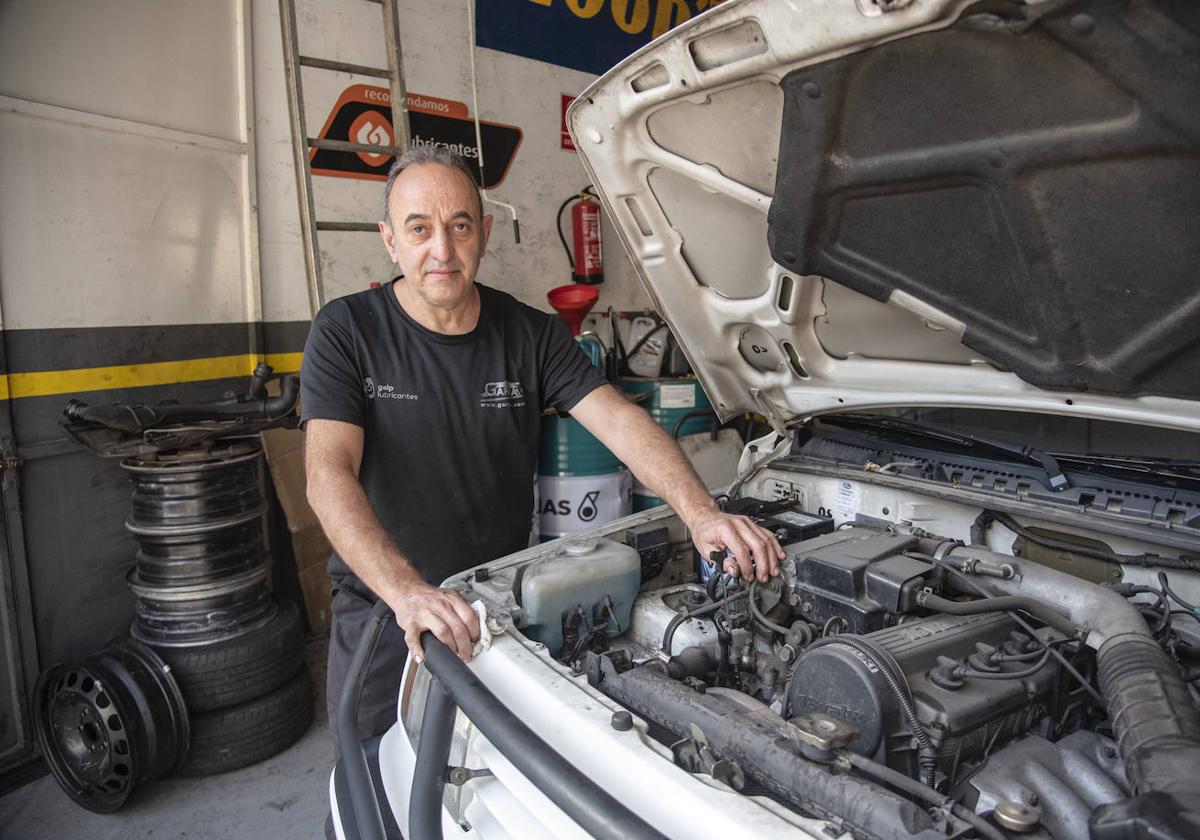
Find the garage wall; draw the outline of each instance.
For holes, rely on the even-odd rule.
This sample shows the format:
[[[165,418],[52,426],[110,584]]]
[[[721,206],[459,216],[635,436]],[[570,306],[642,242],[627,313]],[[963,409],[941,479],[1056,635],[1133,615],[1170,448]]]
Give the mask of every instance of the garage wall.
[[[297,370],[309,320],[276,0],[10,0],[0,4],[0,483],[6,513],[0,544],[0,788],[7,771],[31,756],[27,698],[39,668],[54,661],[80,659],[128,630],[134,604],[124,580],[135,549],[123,528],[130,488],[120,468],[68,444],[58,425],[68,398],[92,403],[211,399],[243,384],[262,354],[280,371]],[[520,128],[522,140],[507,175],[491,194],[518,208],[523,242],[513,242],[511,216],[500,208],[481,279],[544,310],[546,290],[569,281],[569,269],[553,226],[560,201],[586,183],[576,156],[560,148],[561,95],[578,93],[593,76],[484,48],[476,52],[481,117]],[[408,89],[474,110],[470,93],[466,1],[397,0]],[[366,0],[298,0],[301,48],[306,54],[383,67],[380,5]],[[391,276],[377,236],[325,233],[321,242],[329,298]],[[373,222],[380,214],[382,182],[316,177],[318,216]],[[648,301],[607,228],[606,273],[600,305],[640,309]],[[316,134],[346,87],[375,80],[304,70],[310,133]]]
[[[136,401],[217,393],[249,371],[254,325],[260,318],[253,208],[254,176],[249,142],[248,17],[239,1],[163,4],[152,0],[85,3],[47,0],[0,4],[0,279],[4,372],[0,382],[0,445],[4,449],[5,601],[4,651],[9,668],[0,716],[0,770],[32,752],[26,698],[40,665],[85,656],[128,629],[134,601],[123,580],[134,553],[122,526],[128,507],[129,487],[119,467],[66,445],[57,423],[69,396],[91,401]],[[147,387],[151,382],[183,382],[172,388]]]

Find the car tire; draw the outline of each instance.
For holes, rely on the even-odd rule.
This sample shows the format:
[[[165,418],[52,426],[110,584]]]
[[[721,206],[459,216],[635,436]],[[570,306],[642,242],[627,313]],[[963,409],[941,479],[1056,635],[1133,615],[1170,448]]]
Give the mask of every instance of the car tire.
[[[191,716],[191,748],[180,774],[186,776],[202,776],[227,772],[260,762],[280,752],[298,740],[307,730],[313,719],[313,698],[311,682],[306,669],[302,669],[291,680],[267,695],[231,708]]]
[[[263,627],[226,641],[186,648],[154,646],[155,652],[170,666],[172,674],[179,685],[190,713],[195,714],[233,707],[269,693],[283,684],[301,670],[304,660],[304,627],[298,607],[290,600],[279,598],[277,614]]]

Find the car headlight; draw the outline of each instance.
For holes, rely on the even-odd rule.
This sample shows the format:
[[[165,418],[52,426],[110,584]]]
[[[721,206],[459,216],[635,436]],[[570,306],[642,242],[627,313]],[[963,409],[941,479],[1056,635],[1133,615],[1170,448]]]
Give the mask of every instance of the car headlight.
[[[415,753],[418,747],[423,721],[427,696],[433,677],[427,668],[409,658],[408,667],[404,676],[399,702],[398,715]]]
[[[398,715],[415,753],[418,749],[423,725],[427,695],[434,677],[428,669],[410,660],[402,684],[399,702]],[[456,714],[455,724],[448,756],[450,766],[462,766],[467,759],[469,743],[475,732],[474,727],[460,710]],[[463,810],[470,800],[470,796],[464,797],[464,786],[451,784],[446,786],[443,795],[443,804],[454,820],[461,822]]]

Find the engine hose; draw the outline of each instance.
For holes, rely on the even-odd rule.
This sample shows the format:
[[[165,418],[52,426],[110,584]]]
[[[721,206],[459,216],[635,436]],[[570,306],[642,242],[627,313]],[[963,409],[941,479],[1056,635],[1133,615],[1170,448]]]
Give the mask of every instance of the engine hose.
[[[720,428],[719,420],[713,412],[709,409],[702,409],[687,412],[678,417],[671,430],[671,438],[678,440],[680,432],[685,424],[690,420],[700,417],[710,418],[710,432],[715,436]]]
[[[970,544],[985,547],[987,546],[986,539],[986,533],[991,524],[994,519],[989,511],[984,510],[971,524],[969,530],[969,534]]]
[[[1200,559],[1193,557],[1173,558],[1150,554],[1131,555],[1119,554],[1113,551],[1059,540],[1038,534],[1023,526],[1010,516],[1002,512],[985,509],[971,525],[970,536],[972,544],[985,545],[984,535],[992,521],[998,522],[1010,531],[1027,540],[1048,549],[1087,557],[1106,562],[1145,567],[1160,567],[1179,570],[1200,571]]]
[[[931,593],[919,592],[916,597],[917,604],[933,611],[959,616],[1018,610],[1028,613],[1048,625],[1072,638],[1078,638],[1081,629],[1045,603],[1025,596],[998,596],[972,601],[954,601],[937,596]]]
[[[964,670],[963,676],[971,678],[987,680],[1010,680],[1025,679],[1031,677],[1037,673],[1051,660],[1051,648],[1047,647],[1041,653],[1040,659],[1032,666],[1021,671],[999,672],[992,672],[980,671],[968,668]]]
[[[757,594],[758,582],[755,581],[750,584],[749,591],[749,603],[751,612],[755,619],[768,629],[778,633],[786,635],[790,632],[789,628],[784,627],[770,620],[762,612],[757,602]]]
[[[948,797],[928,787],[889,767],[859,754],[846,751],[840,754],[841,758],[854,769],[862,773],[913,797],[939,808],[949,807],[953,814],[974,828],[977,834],[986,840],[1005,840],[1004,833],[970,810],[954,802]]]
[[[1171,589],[1167,575],[1163,572],[1159,572],[1157,578],[1163,593],[1190,612],[1195,615],[1200,616],[1200,608],[1187,601],[1177,594]]]
[[[1097,654],[1099,688],[1108,702],[1108,711],[1116,740],[1131,782],[1138,794],[1156,791],[1194,797],[1199,790],[1195,770],[1200,764],[1200,718],[1177,666],[1151,637],[1120,636],[1109,639]]]
[[[904,676],[885,653],[881,653],[875,645],[861,636],[847,634],[819,639],[808,647],[808,651],[829,644],[844,644],[856,650],[876,666],[901,707],[903,717],[918,745],[918,762],[924,771],[926,783],[930,788],[934,787],[937,759],[937,750],[929,734],[917,717]]]
[[[674,635],[678,627],[685,621],[689,619],[702,617],[716,611],[722,606],[748,594],[745,589],[727,596],[719,601],[704,605],[693,610],[679,613],[671,620],[664,632],[662,648],[668,657],[672,655],[671,649]]]

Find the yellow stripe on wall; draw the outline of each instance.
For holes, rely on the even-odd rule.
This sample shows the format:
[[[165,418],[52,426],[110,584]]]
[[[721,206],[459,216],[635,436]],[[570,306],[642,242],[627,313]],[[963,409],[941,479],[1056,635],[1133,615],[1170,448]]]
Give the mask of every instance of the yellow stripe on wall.
[[[187,360],[27,373],[12,373],[0,378],[0,399],[46,396],[105,390],[122,389],[203,381],[248,376],[263,357],[255,354],[236,355]],[[302,353],[266,354],[265,361],[278,373],[292,373],[300,370]]]
[[[271,366],[276,374],[283,373],[297,373],[301,370],[302,352],[293,352],[295,353],[275,354],[267,354],[265,358],[266,363]]]

